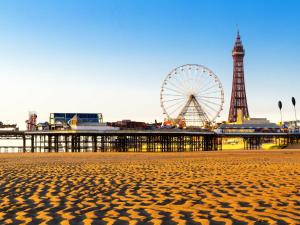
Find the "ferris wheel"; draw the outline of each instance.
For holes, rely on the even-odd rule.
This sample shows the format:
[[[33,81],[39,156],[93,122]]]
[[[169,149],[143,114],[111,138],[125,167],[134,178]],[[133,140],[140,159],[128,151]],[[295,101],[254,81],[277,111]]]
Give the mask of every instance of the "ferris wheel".
[[[186,64],[171,71],[164,80],[161,88],[160,97],[161,105],[163,112],[167,117],[168,119],[175,120],[185,120],[186,126],[199,127],[203,127],[214,122],[219,115],[223,108],[224,100],[224,92],[220,81],[216,75],[209,69],[201,65],[193,64]]]

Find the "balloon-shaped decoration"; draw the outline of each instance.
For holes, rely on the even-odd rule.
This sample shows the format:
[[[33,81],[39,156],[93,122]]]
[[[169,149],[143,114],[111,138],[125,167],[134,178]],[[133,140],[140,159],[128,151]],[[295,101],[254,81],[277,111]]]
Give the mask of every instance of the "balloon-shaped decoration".
[[[279,100],[278,105],[278,106],[281,111],[282,107],[282,102],[280,101]]]
[[[292,103],[295,108],[296,102],[296,101],[294,97],[292,97]]]

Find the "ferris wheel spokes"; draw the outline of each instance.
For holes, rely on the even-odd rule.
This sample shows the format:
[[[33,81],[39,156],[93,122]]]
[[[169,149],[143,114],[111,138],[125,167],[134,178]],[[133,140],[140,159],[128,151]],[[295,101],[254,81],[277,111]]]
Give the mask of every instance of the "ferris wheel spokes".
[[[224,100],[222,85],[217,76],[209,69],[203,66],[195,64],[187,64],[174,69],[167,76],[163,82],[160,95],[161,102],[161,106],[165,115],[170,119],[178,120],[180,119],[184,119],[187,126],[196,126],[201,127],[208,123],[213,123],[223,108]]]

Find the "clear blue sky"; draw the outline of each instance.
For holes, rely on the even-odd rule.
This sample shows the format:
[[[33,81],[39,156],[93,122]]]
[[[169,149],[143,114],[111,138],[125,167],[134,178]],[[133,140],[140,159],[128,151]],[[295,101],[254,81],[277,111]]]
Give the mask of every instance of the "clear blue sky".
[[[225,93],[225,106],[221,119],[227,119],[231,91],[232,73],[232,61],[231,52],[235,38],[238,24],[246,51],[245,62],[245,75],[249,109],[251,117],[267,117],[273,121],[278,121],[280,117],[277,105],[279,98],[283,101],[283,113],[286,120],[294,118],[290,99],[292,95],[300,102],[299,86],[300,80],[300,2],[295,0],[280,1],[272,0],[231,1],[143,0],[113,0],[91,1],[67,0],[47,1],[29,0],[25,1],[3,0],[0,4],[0,100],[0,120],[4,122],[16,122],[24,129],[29,109],[37,111],[39,121],[48,120],[49,112],[103,112],[105,121],[126,119],[149,121],[163,120],[159,99],[160,86],[166,75],[175,67],[188,63],[197,63],[207,66],[217,74],[223,84]]]

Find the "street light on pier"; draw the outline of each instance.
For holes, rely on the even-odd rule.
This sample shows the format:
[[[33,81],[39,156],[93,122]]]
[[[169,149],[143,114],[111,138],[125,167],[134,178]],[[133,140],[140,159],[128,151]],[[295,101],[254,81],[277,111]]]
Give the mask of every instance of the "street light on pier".
[[[278,101],[278,106],[280,110],[281,120],[280,124],[282,127],[282,102],[280,101]]]
[[[292,100],[293,107],[294,105],[295,119],[295,129],[297,126],[297,120],[296,107],[295,108],[296,104],[296,101],[294,97],[293,96],[291,100]]]

